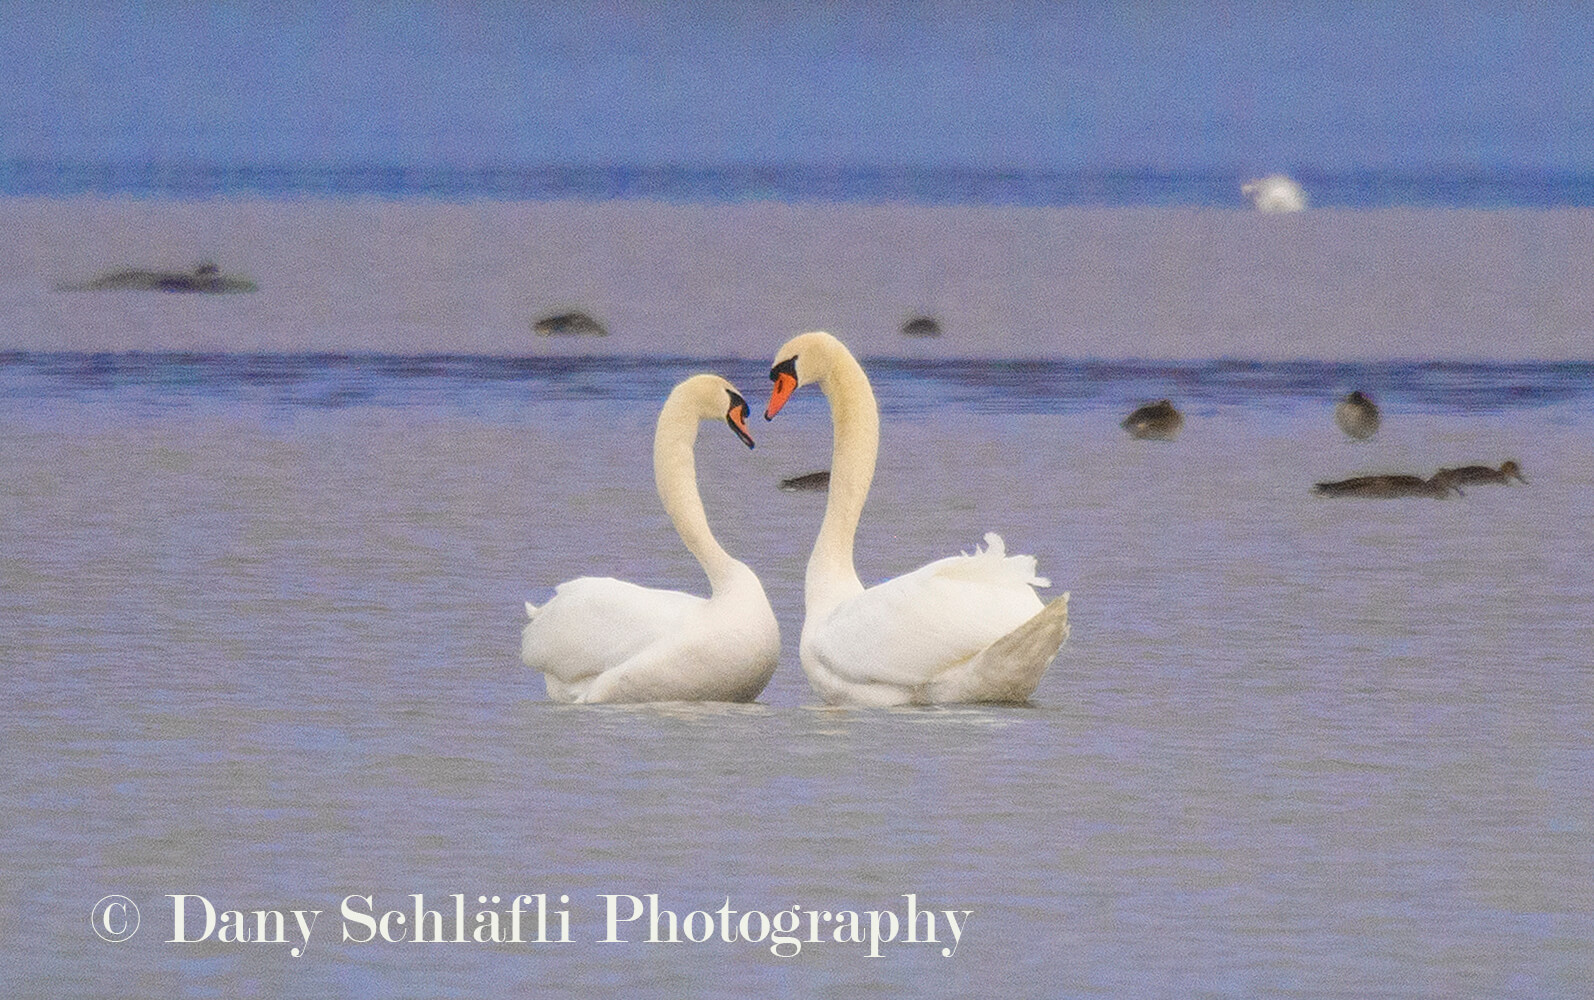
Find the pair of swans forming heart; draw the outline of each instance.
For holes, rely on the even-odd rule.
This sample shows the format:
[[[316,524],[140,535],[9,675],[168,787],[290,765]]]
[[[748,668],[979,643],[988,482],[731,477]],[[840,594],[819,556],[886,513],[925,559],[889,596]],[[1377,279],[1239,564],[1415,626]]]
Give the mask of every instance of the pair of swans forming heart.
[[[806,572],[800,662],[813,688],[829,704],[877,706],[1026,701],[1068,637],[1067,593],[1044,605],[1033,588],[1049,586],[1031,556],[1007,556],[1000,536],[990,532],[975,553],[946,558],[865,589],[852,559],[856,530],[873,477],[879,442],[878,409],[870,383],[850,350],[828,333],[810,332],[791,339],[776,354],[767,419],[772,419],[798,387],[816,382],[829,400],[834,434],[828,505]],[[693,447],[700,420],[724,418],[747,444],[745,400],[719,376],[696,375],[675,387],[660,413],[655,436],[655,479],[667,514],[710,580],[710,598],[647,588],[609,578],[582,578],[562,584],[542,608],[530,604],[522,641],[522,661],[544,673],[550,698],[562,701],[751,701],[764,689],[779,659],[778,627],[761,584],[749,568],[723,551],[710,532],[696,483]]]

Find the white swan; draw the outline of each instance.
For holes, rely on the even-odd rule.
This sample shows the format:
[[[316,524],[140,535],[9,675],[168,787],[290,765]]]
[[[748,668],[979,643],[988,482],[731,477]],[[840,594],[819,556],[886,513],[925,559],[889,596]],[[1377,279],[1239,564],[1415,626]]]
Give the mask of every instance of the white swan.
[[[829,400],[833,424],[833,452],[827,508],[804,579],[806,612],[800,646],[800,660],[811,684],[827,703],[877,706],[974,702],[1019,702],[1027,700],[1068,636],[1067,593],[1044,605],[1032,588],[1050,584],[1036,575],[1033,556],[1007,556],[1000,536],[986,534],[986,549],[940,560],[865,590],[854,568],[853,549],[856,529],[872,481],[879,443],[878,408],[867,376],[844,344],[826,332],[811,332],[794,337],[777,352],[770,376],[774,385],[765,419],[772,419],[798,386],[817,382]]]
[[[654,477],[663,504],[683,541],[705,570],[711,586],[710,598],[644,587],[611,578],[584,577],[558,585],[554,596],[541,607],[525,604],[530,621],[522,632],[521,656],[525,665],[544,673],[549,698],[563,702],[751,701],[761,693],[775,670],[780,646],[777,622],[760,581],[750,568],[725,552],[711,532],[696,483],[694,447],[700,420],[723,418],[750,448],[754,444],[746,428],[748,405],[729,382],[716,375],[700,374],[683,381],[671,392],[660,413],[654,439]]]
[[[1270,214],[1280,214],[1303,211],[1307,206],[1307,196],[1301,184],[1284,174],[1273,174],[1241,184],[1241,193],[1250,199],[1259,211]]]

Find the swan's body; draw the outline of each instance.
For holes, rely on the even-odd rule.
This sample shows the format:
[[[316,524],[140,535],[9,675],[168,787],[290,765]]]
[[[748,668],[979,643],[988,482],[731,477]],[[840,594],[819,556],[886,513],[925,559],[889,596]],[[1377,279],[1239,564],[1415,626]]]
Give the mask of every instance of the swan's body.
[[[1306,193],[1299,183],[1284,174],[1273,174],[1261,178],[1248,181],[1241,185],[1241,193],[1251,200],[1259,211],[1270,214],[1289,213],[1303,211],[1307,205]]]
[[[866,589],[856,574],[852,555],[856,528],[871,484],[878,450],[878,408],[866,375],[846,347],[827,333],[800,334],[780,349],[771,377],[775,384],[766,418],[771,418],[798,385],[817,382],[829,400],[835,437],[826,512],[805,576],[805,618],[800,645],[801,665],[817,693],[828,703],[878,706],[970,702],[1020,702],[1029,698],[1068,635],[1067,594],[1044,605],[1033,588],[1050,584],[1037,576],[1034,556],[1007,556],[1000,536],[987,534],[985,550],[944,559]]]
[[[725,552],[710,531],[696,483],[694,449],[699,421],[723,417],[751,447],[745,428],[746,403],[722,377],[697,374],[674,388],[657,419],[654,447],[655,480],[665,508],[685,544],[702,566],[711,584],[710,598],[644,587],[611,578],[583,577],[560,585],[544,606],[525,605],[530,619],[522,634],[522,661],[543,673],[550,699],[569,702],[751,701],[761,693],[774,672],[779,653],[778,627],[762,585],[750,568]]]
[[[1350,393],[1336,404],[1334,415],[1336,423],[1344,433],[1357,440],[1364,440],[1375,434],[1380,427],[1381,417],[1379,409],[1374,401],[1359,390]]]

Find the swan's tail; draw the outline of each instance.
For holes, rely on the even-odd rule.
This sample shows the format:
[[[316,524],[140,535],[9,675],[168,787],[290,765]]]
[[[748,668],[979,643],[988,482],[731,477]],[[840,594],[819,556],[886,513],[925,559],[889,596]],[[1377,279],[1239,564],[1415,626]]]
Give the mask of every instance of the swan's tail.
[[[1065,593],[1049,603],[1027,621],[993,643],[951,676],[938,679],[930,685],[927,693],[933,703],[972,702],[1022,703],[1029,699],[1069,635],[1068,608],[1069,593]]]

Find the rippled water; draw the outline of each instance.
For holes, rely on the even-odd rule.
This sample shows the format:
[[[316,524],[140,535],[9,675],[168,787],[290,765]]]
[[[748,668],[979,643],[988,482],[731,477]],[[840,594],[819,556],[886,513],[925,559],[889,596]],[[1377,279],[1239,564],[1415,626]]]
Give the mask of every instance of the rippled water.
[[[786,655],[757,706],[582,708],[550,705],[516,656],[522,601],[585,572],[698,591],[705,586],[653,496],[648,435],[668,385],[704,363],[648,360],[14,354],[0,357],[0,763],[0,980],[9,995],[652,995],[1576,997],[1594,980],[1594,740],[1594,453],[1594,372],[1586,365],[1154,365],[872,362],[885,420],[880,469],[859,535],[859,572],[870,582],[969,547],[995,529],[1072,596],[1073,636],[1028,707],[858,712],[818,708],[796,661],[802,570],[824,500],[777,490],[780,478],[826,466],[830,431],[820,395],[801,392],[751,451],[707,426],[698,445],[703,491],[719,538],[763,575],[782,626]],[[668,944],[604,943],[604,895],[649,895],[676,912],[732,910],[903,911],[907,903],[973,912],[952,957],[927,944],[810,942],[789,959],[748,941]],[[496,945],[340,941],[340,900],[371,895],[374,910],[432,908],[523,892],[569,896],[570,944]],[[1318,478],[1518,459],[1531,485],[1475,488],[1451,501],[1329,501],[1308,492]],[[302,957],[287,944],[172,944],[171,893],[200,893],[223,909],[323,909]],[[1129,406],[1167,394],[1186,408],[1186,431],[1175,444],[1131,441],[1116,425]],[[1355,385],[1372,390],[1387,412],[1379,438],[1353,444],[1331,425],[1332,399]],[[93,936],[89,911],[110,892],[136,900],[145,922],[135,939],[112,945]],[[767,384],[760,362],[715,364],[759,404]]]
[[[87,194],[174,198],[261,196],[274,198],[341,197],[544,200],[562,199],[729,203],[755,201],[1055,206],[1194,205],[1234,208],[1244,202],[1239,187],[1253,175],[1230,168],[1094,170],[760,166],[546,166],[467,168],[452,167],[199,165],[175,162],[99,164],[0,159],[0,196],[65,198]],[[1594,205],[1594,177],[1568,170],[1472,170],[1409,169],[1298,171],[1315,205],[1341,207],[1440,206],[1450,208],[1545,208]]]

